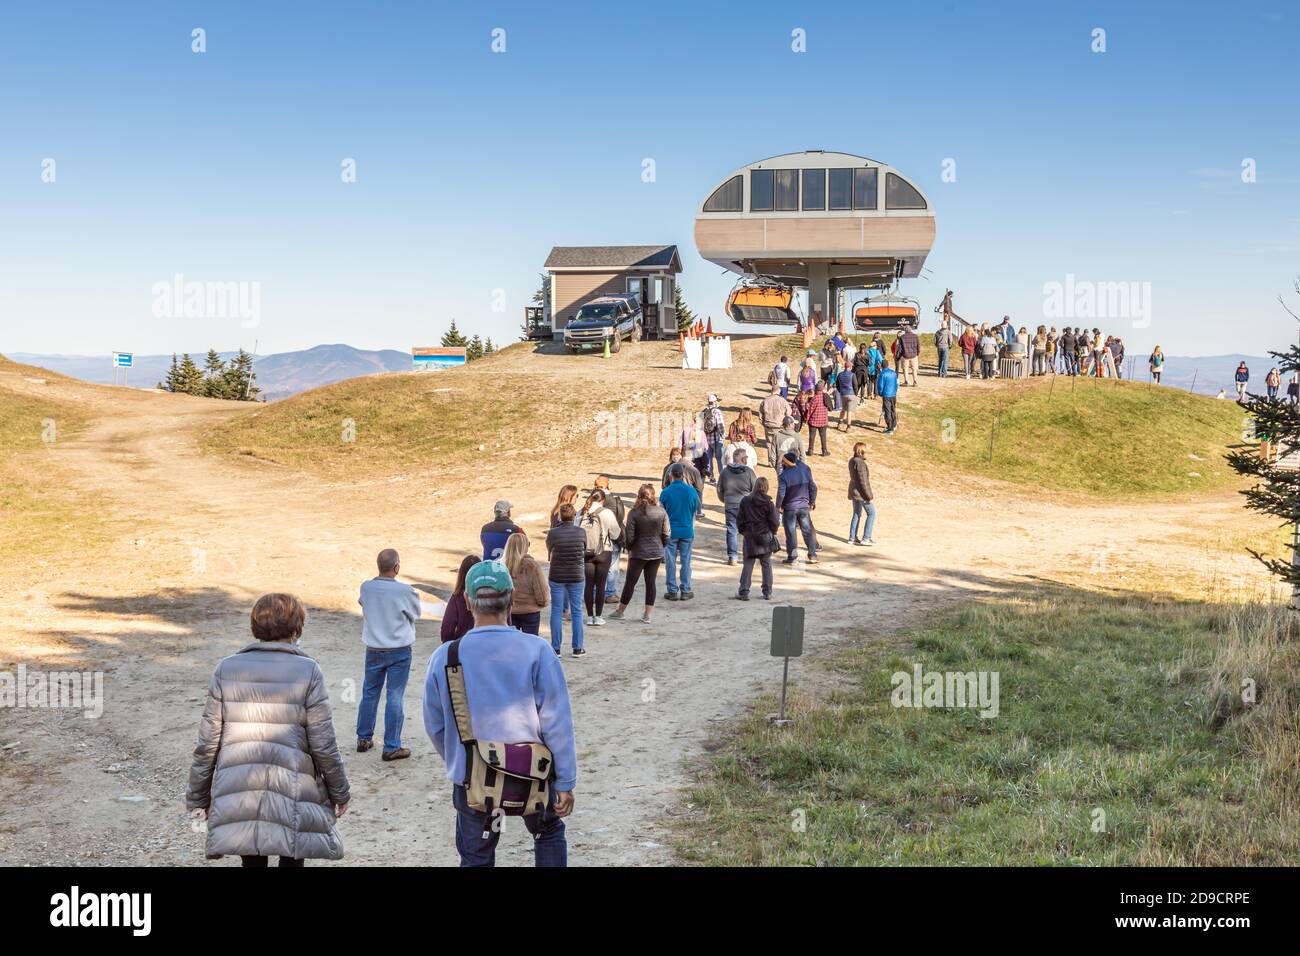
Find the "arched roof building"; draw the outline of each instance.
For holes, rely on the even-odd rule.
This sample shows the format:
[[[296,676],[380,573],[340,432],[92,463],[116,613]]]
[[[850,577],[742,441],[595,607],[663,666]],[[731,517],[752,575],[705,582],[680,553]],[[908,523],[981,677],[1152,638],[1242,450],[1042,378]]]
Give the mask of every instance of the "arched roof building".
[[[917,186],[892,167],[858,155],[815,150],[781,155],[743,166],[721,181],[698,208],[694,237],[701,256],[736,273],[772,276],[792,286],[809,288],[809,312],[820,310],[824,318],[832,317],[838,289],[887,287],[899,278],[918,277],[936,236],[933,206]]]

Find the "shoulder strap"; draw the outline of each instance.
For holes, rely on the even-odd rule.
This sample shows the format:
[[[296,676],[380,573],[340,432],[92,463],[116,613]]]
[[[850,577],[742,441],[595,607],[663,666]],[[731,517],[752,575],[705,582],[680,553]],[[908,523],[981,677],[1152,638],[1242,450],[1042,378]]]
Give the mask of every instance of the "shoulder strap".
[[[456,724],[458,736],[463,744],[472,744],[475,739],[470,718],[462,664],[459,659],[459,638],[448,644],[447,664],[445,669],[450,701]]]

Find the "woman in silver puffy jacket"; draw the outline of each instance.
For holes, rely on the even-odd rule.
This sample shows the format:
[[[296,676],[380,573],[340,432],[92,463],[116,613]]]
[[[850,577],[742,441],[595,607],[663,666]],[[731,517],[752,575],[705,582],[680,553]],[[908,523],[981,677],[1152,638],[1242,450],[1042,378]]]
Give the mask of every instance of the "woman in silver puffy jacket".
[[[207,821],[206,856],[240,855],[245,866],[266,866],[270,855],[279,856],[279,866],[301,866],[306,858],[340,860],[344,850],[334,822],[345,812],[350,798],[349,785],[336,742],[329,700],[320,666],[297,647],[306,620],[303,606],[295,596],[276,593],[259,597],[249,617],[255,641],[218,664],[210,684],[186,794],[186,808],[196,817]]]

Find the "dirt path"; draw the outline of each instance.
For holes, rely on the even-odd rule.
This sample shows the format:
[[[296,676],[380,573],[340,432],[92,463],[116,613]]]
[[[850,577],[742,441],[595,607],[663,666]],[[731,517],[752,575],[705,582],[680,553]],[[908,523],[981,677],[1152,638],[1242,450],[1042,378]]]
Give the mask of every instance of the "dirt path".
[[[261,592],[290,589],[310,606],[303,648],[319,660],[331,685],[339,740],[352,741],[362,666],[356,591],[381,546],[400,548],[405,580],[445,595],[462,554],[474,550],[494,499],[507,496],[538,547],[556,489],[567,480],[585,486],[599,468],[628,496],[642,480],[659,481],[664,449],[597,448],[590,438],[536,460],[522,446],[408,477],[329,483],[275,466],[218,461],[197,451],[196,432],[239,409],[217,402],[59,382],[37,385],[9,374],[0,385],[18,390],[52,388],[98,415],[86,434],[56,448],[59,472],[78,492],[105,496],[129,532],[106,554],[79,555],[34,585],[0,596],[0,666],[104,671],[105,713],[94,721],[64,710],[0,710],[0,791],[0,863],[199,863],[203,838],[192,830],[179,804],[207,679],[216,660],[247,643],[246,610]],[[1076,510],[990,487],[979,508],[957,508],[943,478],[902,473],[890,463],[889,439],[863,431],[833,437],[832,457],[812,460],[822,496],[816,515],[824,551],[816,568],[777,571],[776,599],[808,607],[808,647],[815,658],[843,642],[871,640],[886,630],[913,624],[937,604],[974,594],[1028,590],[1043,575],[1095,587],[1123,569],[1141,574],[1158,542],[1163,573],[1249,579],[1247,563],[1213,557],[1194,545],[1167,544],[1175,535],[1210,529],[1240,511],[1236,501],[1092,508],[1084,521]],[[732,601],[738,569],[726,567],[720,507],[710,487],[706,521],[697,530],[695,602],[660,605],[654,625],[631,623],[588,629],[588,658],[564,661],[573,694],[581,779],[569,828],[571,860],[585,864],[663,864],[673,861],[664,830],[688,781],[684,762],[700,752],[713,730],[778,681],[781,667],[767,656],[770,604]],[[425,667],[438,642],[436,622],[420,623],[403,739],[416,755],[397,765],[344,749],[355,802],[340,826],[349,863],[454,864],[449,785],[419,719]],[[867,440],[879,509],[876,549],[848,547],[844,471],[851,441]],[[596,358],[506,355],[492,371],[537,391],[571,387],[576,374],[607,390],[618,387]],[[662,347],[648,343],[616,360],[638,369],[631,395],[650,402],[682,386],[684,373],[665,366]],[[739,347],[737,369],[701,374],[691,391],[718,391],[726,404],[753,403],[761,376]],[[507,826],[499,862],[531,862],[523,826]],[[928,378],[920,393],[979,385]],[[807,659],[793,668],[797,680],[816,676]],[[1125,530],[1099,546],[1098,527]]]

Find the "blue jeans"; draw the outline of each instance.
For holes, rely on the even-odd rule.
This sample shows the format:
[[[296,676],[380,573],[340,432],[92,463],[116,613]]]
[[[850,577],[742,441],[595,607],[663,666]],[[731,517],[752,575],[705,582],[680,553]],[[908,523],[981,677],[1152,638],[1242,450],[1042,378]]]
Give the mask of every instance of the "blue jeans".
[[[453,789],[453,806],[457,812],[456,833],[455,837],[461,867],[491,867],[495,865],[495,851],[500,835],[500,827],[504,822],[504,815],[493,818],[482,812],[468,808],[466,788],[457,784]],[[552,789],[548,808],[538,813],[522,817],[524,825],[533,836],[536,867],[567,867],[567,847],[564,821],[553,812],[555,795]]]
[[[404,722],[403,696],[408,679],[412,657],[412,647],[392,649],[366,648],[365,673],[362,695],[358,711],[356,732],[359,739],[373,739],[380,693],[387,682],[387,692],[384,719],[384,752],[391,752],[401,747],[401,733]]]
[[[678,567],[677,560],[679,553],[681,558],[680,573],[680,591],[691,591],[691,558],[693,539],[682,539],[672,538],[665,546],[665,557],[666,589],[669,594],[678,594]]]
[[[862,513],[866,513],[866,521],[864,539],[869,541],[873,539],[873,531],[876,514],[875,502],[867,502],[859,500],[852,500],[853,514],[851,520],[849,534],[850,541],[857,540],[857,534]]]
[[[711,439],[708,454],[710,472],[710,476],[715,479],[719,478],[724,465],[725,448],[722,439],[719,438],[715,440]]]
[[[551,645],[557,654],[561,651],[563,635],[563,621],[562,614],[566,607],[570,610],[570,622],[572,630],[572,649],[576,651],[584,648],[584,581],[561,583],[551,581],[549,585],[551,598],[550,629]]]
[[[809,508],[787,508],[782,513],[782,518],[786,541],[787,563],[792,563],[797,554],[797,542],[795,533],[796,523],[801,532],[810,558],[816,556],[817,546],[815,532],[811,519]]]
[[[738,521],[739,503],[735,504],[724,506],[726,533],[726,543],[728,559],[734,559],[739,556],[738,533]]]
[[[782,386],[779,390],[781,397],[788,400],[789,396],[789,386]]]
[[[610,566],[606,582],[605,591],[605,597],[607,601],[611,600],[615,596],[618,586],[620,565],[621,547],[617,544],[611,544],[612,553]]]
[[[947,377],[949,356],[949,349],[945,348],[943,349],[938,349],[938,377],[943,378]]]

